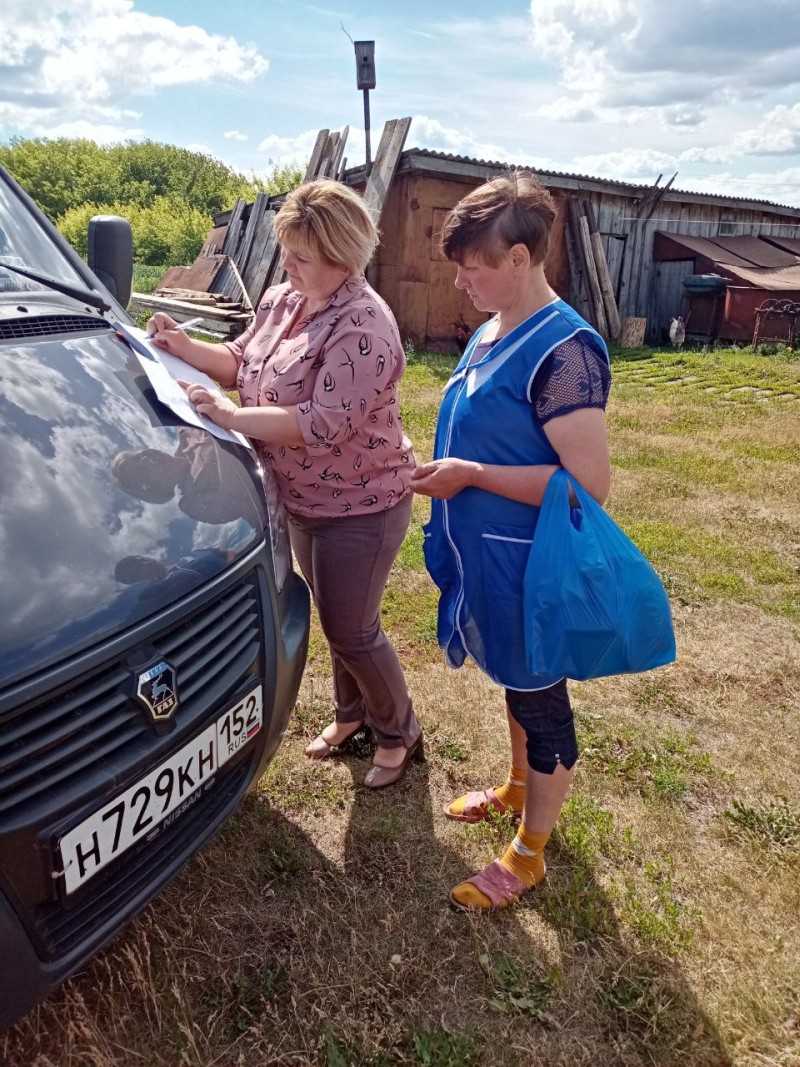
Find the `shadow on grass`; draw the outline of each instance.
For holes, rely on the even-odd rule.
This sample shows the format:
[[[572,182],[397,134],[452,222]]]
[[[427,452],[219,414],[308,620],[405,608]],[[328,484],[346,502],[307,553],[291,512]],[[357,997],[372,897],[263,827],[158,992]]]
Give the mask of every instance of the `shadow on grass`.
[[[563,957],[589,978],[583,989],[583,1002],[571,1004],[578,1017],[583,1012],[594,1017],[611,1046],[617,1048],[620,1059],[604,1059],[607,1063],[629,1062],[623,1051],[635,1049],[642,1063],[670,1066],[677,1064],[696,1067],[730,1067],[733,1063],[714,1024],[701,1007],[677,959],[643,939],[637,939],[620,925],[614,900],[597,878],[596,867],[580,835],[574,836],[557,829],[548,847],[548,878],[539,891],[527,898],[522,906],[536,911],[556,934]]]
[[[344,872],[353,895],[362,900],[358,921],[372,925],[376,945],[359,963],[369,971],[388,959],[399,959],[384,1001],[371,1006],[362,1000],[339,1033],[350,1054],[341,1062],[328,1058],[330,1065],[378,1063],[372,1019],[394,1020],[394,1045],[384,1043],[389,1031],[376,1040],[381,1052],[401,1055],[385,1062],[419,1063],[439,1067],[491,1062],[500,1064],[520,1062],[520,1034],[528,1035],[526,1049],[531,1064],[644,1064],[728,1067],[732,1062],[715,1027],[700,1006],[680,966],[664,952],[646,949],[621,928],[611,897],[596,878],[596,857],[578,835],[557,833],[547,852],[551,868],[546,884],[517,907],[496,916],[469,917],[448,906],[449,889],[471,873],[461,856],[441,841],[435,833],[427,766],[412,768],[404,783],[380,793],[357,789],[344,847]],[[555,934],[560,946],[561,968],[543,967],[543,943],[531,934],[523,910],[533,910]],[[487,833],[503,836],[508,826],[487,827]],[[344,922],[342,937],[358,937]],[[586,1043],[596,1041],[592,1055],[586,1059]],[[570,1034],[571,1020],[577,1019],[578,1034]]]

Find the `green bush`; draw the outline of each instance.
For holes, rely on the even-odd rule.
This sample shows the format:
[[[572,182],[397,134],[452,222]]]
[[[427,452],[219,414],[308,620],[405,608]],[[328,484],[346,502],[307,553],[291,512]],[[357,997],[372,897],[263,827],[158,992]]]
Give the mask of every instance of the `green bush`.
[[[150,141],[134,142],[102,146],[85,139],[12,138],[7,144],[0,143],[0,165],[6,167],[51,219],[55,220],[86,204],[107,204],[112,197],[117,204],[133,204],[143,207],[151,206],[160,198],[179,202],[203,212],[207,217],[233,206],[238,197],[251,202],[259,191],[275,194],[288,191],[302,180],[302,171],[292,167],[275,168],[267,180],[250,180],[214,157],[177,146]]]
[[[87,253],[87,236],[89,220],[96,214],[113,214],[127,218],[132,227],[135,260],[145,265],[190,264],[197,255],[210,227],[210,220],[203,212],[176,198],[158,196],[149,207],[133,203],[85,204],[68,211],[57,220],[58,228],[84,258]]]

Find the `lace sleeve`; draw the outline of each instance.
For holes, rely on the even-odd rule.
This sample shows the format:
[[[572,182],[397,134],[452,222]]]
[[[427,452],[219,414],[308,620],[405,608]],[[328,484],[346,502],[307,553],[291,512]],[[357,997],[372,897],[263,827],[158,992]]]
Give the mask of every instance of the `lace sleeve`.
[[[583,408],[605,408],[610,390],[611,376],[607,362],[599,352],[576,335],[558,346],[549,355],[534,381],[530,396],[537,420],[541,426],[555,418]]]

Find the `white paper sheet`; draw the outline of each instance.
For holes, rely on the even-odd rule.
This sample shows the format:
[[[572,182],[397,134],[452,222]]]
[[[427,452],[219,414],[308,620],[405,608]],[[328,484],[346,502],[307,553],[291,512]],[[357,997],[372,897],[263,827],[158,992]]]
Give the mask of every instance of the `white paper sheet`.
[[[188,424],[205,429],[220,439],[230,441],[247,448],[253,448],[248,439],[237,432],[225,429],[204,416],[197,413],[188,400],[184,391],[178,383],[178,379],[194,384],[199,384],[213,391],[220,392],[219,386],[209,376],[182,360],[152,345],[143,329],[117,322],[116,327],[131,345],[159,400],[167,406],[181,419]]]

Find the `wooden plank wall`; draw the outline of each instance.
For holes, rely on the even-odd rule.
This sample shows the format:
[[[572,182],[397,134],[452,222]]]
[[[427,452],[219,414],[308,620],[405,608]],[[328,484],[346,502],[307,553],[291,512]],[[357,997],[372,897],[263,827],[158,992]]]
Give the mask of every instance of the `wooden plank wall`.
[[[375,286],[395,312],[402,337],[418,345],[430,344],[440,347],[454,347],[454,339],[477,328],[489,316],[476,310],[465,293],[455,288],[456,266],[445,259],[439,248],[439,235],[447,212],[479,182],[460,182],[412,174],[397,176],[390,188],[381,221],[382,235],[375,262]],[[546,267],[551,283],[564,298],[569,298],[569,262],[566,245],[565,204],[563,197],[556,197],[559,212],[554,226]]]
[[[665,197],[656,208],[653,219],[643,222],[636,219],[637,202],[634,198],[596,192],[589,197],[598,217],[598,226],[603,235],[610,273],[618,298],[621,316],[644,316],[648,319],[647,341],[661,344],[666,338],[671,318],[687,311],[682,280],[694,270],[691,260],[674,264],[656,263],[653,258],[654,233],[660,231],[712,238],[718,236],[725,223],[736,222],[729,234],[738,236],[750,234],[797,236],[800,232],[795,221],[775,226],[781,217],[769,213],[719,204],[695,204]],[[580,311],[580,294],[572,294]],[[620,234],[624,241],[609,235]]]
[[[471,331],[486,319],[453,284],[456,269],[438,253],[438,232],[446,212],[479,181],[413,173],[397,175],[390,187],[381,221],[382,237],[375,261],[376,286],[395,311],[403,338],[418,344],[451,342],[457,334],[456,321]],[[583,194],[592,203],[603,240],[610,274],[621,316],[642,316],[648,319],[647,341],[659,344],[666,339],[671,317],[687,312],[682,279],[694,270],[691,261],[657,264],[653,259],[653,241],[657,230],[714,238],[725,222],[737,223],[732,235],[759,234],[792,237],[800,236],[800,227],[788,215],[786,225],[775,225],[781,217],[753,209],[740,209],[721,204],[697,204],[679,200],[679,194],[668,193],[657,206],[652,220],[637,220],[637,197],[597,191]],[[588,318],[587,293],[571,290],[569,266],[573,256],[568,228],[563,225],[564,190],[551,189],[559,206],[559,217],[554,228],[546,269],[552,286]]]

